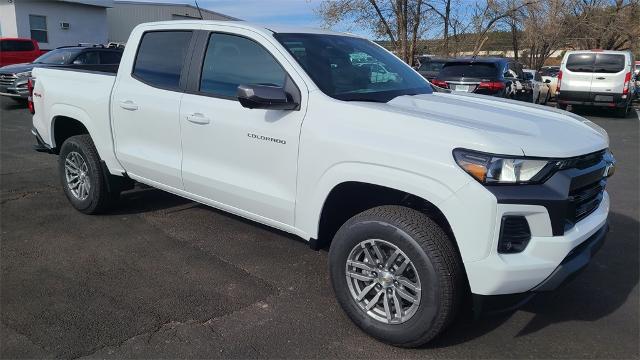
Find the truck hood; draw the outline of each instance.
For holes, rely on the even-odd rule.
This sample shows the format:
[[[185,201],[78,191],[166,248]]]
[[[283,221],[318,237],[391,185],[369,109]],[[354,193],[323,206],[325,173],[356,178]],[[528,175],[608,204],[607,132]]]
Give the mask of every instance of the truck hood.
[[[474,94],[434,93],[410,96],[400,96],[383,105],[391,111],[401,110],[405,114],[464,128],[477,130],[484,133],[484,138],[495,139],[496,142],[506,142],[521,150],[524,155],[529,156],[563,158],[583,155],[607,148],[609,142],[607,134],[601,127],[586,119],[566,111],[522,102]]]
[[[9,65],[2,67],[0,67],[0,73],[5,74],[14,74],[33,70],[36,67],[42,67],[46,65],[44,64],[25,63],[21,63],[19,64],[15,64]]]

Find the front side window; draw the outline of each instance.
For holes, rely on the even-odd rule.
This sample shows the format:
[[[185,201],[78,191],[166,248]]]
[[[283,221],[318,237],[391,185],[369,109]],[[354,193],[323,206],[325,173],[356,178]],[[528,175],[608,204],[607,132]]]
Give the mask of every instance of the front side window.
[[[179,87],[181,73],[187,50],[192,35],[192,31],[159,31],[145,33],[141,39],[132,74],[136,78],[150,85],[170,89],[178,89]]]
[[[80,52],[80,49],[55,49],[44,54],[34,60],[34,63],[41,64],[61,65],[70,64],[76,57]]]
[[[280,33],[273,35],[296,60],[321,90],[327,95],[340,100],[349,101],[363,101],[386,102],[398,96],[431,93],[432,89],[428,82],[399,59],[370,41],[355,37],[335,35],[287,33]]]
[[[31,38],[41,43],[48,43],[48,37],[46,20],[46,16],[34,15],[29,15],[29,21]]]
[[[203,64],[200,85],[200,91],[205,93],[223,97],[236,98],[238,85],[269,85],[283,87],[285,82],[286,73],[268,51],[252,40],[239,36],[225,34],[214,33],[210,37]]]
[[[97,51],[87,51],[83,53],[82,53],[76,57],[76,58],[73,62],[74,64],[91,65],[95,65],[99,64],[100,60],[99,59],[99,55]]]

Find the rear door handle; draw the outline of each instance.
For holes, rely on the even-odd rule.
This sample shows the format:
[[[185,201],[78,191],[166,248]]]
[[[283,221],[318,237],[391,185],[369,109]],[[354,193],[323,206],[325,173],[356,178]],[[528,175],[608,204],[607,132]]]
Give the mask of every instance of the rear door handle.
[[[607,78],[603,77],[598,77],[596,79],[600,80],[604,80]]]
[[[136,103],[131,100],[127,100],[125,101],[120,101],[119,106],[125,110],[134,111],[139,109],[139,107]]]
[[[186,116],[187,120],[195,124],[202,124],[200,125],[209,124],[211,120],[207,117],[206,117],[201,113],[194,113]]]

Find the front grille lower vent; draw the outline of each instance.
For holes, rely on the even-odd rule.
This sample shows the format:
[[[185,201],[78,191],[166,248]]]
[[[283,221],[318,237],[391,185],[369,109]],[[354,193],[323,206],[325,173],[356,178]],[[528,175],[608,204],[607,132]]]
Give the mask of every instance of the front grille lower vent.
[[[498,247],[498,253],[518,253],[523,251],[531,238],[531,233],[528,222],[524,216],[503,216],[501,226]]]

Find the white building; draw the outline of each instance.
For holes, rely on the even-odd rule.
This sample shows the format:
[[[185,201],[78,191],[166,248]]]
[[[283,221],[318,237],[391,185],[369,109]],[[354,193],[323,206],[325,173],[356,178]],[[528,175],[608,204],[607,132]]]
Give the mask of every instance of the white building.
[[[130,1],[114,1],[113,6],[107,9],[107,15],[109,31],[109,41],[116,42],[126,42],[133,28],[140,23],[148,22],[172,20],[192,19],[219,20],[239,20],[239,19],[202,8],[198,9],[194,5],[187,3],[165,3]]]
[[[95,44],[106,43],[108,39],[107,9],[113,5],[113,0],[0,0],[0,37],[7,37],[31,38],[38,41],[40,48],[49,50],[60,46],[71,45],[76,45],[80,43],[91,43]]]

